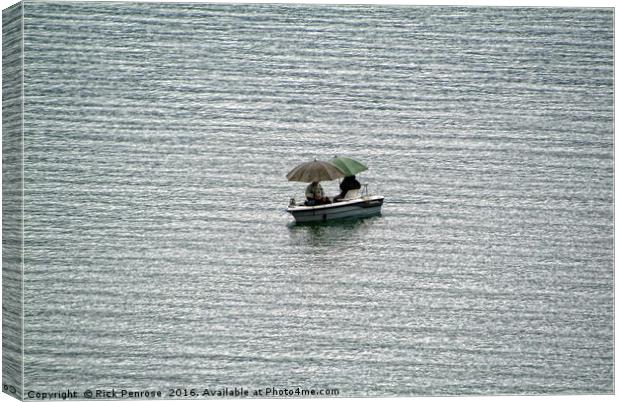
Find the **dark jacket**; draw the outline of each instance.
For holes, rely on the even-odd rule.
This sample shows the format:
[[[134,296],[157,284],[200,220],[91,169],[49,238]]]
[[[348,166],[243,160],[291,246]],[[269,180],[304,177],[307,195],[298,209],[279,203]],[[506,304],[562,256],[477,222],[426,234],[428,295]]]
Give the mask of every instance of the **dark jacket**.
[[[343,199],[349,190],[361,189],[361,185],[355,178],[355,176],[346,176],[340,184],[341,193],[337,196],[334,198],[337,200]]]
[[[355,179],[355,176],[346,176],[340,185],[341,192],[342,195],[346,194],[347,191],[361,188],[361,184]]]

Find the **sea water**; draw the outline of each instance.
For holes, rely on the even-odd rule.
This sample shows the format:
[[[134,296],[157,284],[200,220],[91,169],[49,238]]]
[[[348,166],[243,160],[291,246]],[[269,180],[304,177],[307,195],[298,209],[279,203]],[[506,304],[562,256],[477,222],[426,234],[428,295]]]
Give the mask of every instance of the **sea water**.
[[[613,13],[612,9],[431,7],[363,5],[251,5],[136,3],[29,2],[25,4],[24,206],[25,391],[104,390],[154,391],[185,397],[188,390],[287,389],[338,390],[338,396],[613,393]],[[311,226],[296,226],[285,210],[291,196],[301,200],[305,184],[286,181],[285,174],[300,162],[336,155],[354,157],[370,167],[357,178],[385,198],[382,216],[364,220]],[[328,194],[336,195],[338,182],[323,183]]]

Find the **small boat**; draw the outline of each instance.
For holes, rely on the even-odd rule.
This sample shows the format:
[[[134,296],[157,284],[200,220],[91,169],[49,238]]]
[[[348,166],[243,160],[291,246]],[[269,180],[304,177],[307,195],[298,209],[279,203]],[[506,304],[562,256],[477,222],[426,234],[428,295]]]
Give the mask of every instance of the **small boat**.
[[[364,185],[364,191],[360,192],[361,184],[355,180],[355,174],[368,169],[365,165],[353,159],[345,157],[335,157],[329,162],[315,160],[298,165],[286,175],[288,181],[310,182],[317,185],[319,181],[330,180],[345,177],[340,187],[342,191],[346,191],[343,198],[335,197],[337,201],[324,197],[322,189],[319,185],[321,198],[311,199],[312,205],[308,202],[298,203],[292,197],[286,211],[290,213],[298,223],[317,222],[323,222],[348,218],[361,218],[380,215],[384,197],[377,195],[369,195],[367,185]]]
[[[292,198],[289,206],[286,210],[293,216],[298,223],[317,222],[324,222],[338,219],[355,218],[362,218],[380,215],[384,197],[376,195],[360,195],[353,197],[348,197],[343,200],[329,204],[318,205],[314,206],[307,206],[302,203],[297,203]]]

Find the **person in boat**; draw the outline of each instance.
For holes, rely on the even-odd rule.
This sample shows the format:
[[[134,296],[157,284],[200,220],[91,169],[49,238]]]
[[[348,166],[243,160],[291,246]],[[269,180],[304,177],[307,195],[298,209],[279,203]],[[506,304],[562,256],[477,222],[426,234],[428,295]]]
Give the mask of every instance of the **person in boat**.
[[[330,199],[325,196],[324,191],[322,187],[318,181],[316,181],[309,184],[306,189],[306,197],[307,199],[305,203],[308,206],[319,205],[331,203]]]
[[[355,175],[350,176],[346,176],[340,184],[341,193],[334,198],[334,202],[343,200],[349,190],[356,190],[361,188],[360,182],[356,180]]]

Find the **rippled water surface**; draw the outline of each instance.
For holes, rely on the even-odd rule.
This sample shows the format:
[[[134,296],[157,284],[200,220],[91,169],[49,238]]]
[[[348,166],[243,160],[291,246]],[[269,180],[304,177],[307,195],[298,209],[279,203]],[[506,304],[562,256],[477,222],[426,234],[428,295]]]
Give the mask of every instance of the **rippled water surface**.
[[[612,393],[613,389],[613,16],[612,9],[553,9],[354,6],[237,5],[27,2],[25,8],[25,390],[76,388],[268,387],[337,388],[341,396],[560,393]],[[371,167],[359,177],[386,197],[382,216],[360,221],[314,226],[296,226],[284,210],[291,196],[302,196],[304,184],[287,182],[284,175],[299,162],[336,155],[353,156]],[[335,195],[338,183],[324,183],[328,192]]]

